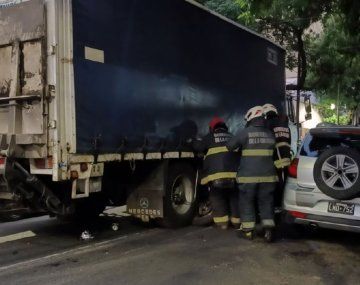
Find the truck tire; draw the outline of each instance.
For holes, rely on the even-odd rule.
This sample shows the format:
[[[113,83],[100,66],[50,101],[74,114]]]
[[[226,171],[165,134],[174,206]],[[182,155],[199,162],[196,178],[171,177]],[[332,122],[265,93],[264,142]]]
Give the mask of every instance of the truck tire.
[[[178,163],[174,164],[170,164],[165,189],[165,194],[163,203],[164,211],[164,219],[159,220],[159,224],[164,227],[173,228],[186,226],[191,224],[194,217],[197,203],[195,182],[196,172],[194,168],[188,164],[184,163]]]
[[[344,200],[352,199],[360,196],[360,153],[355,149],[344,147],[335,147],[323,152],[318,158],[315,164],[313,173],[316,184],[323,193],[335,199]]]

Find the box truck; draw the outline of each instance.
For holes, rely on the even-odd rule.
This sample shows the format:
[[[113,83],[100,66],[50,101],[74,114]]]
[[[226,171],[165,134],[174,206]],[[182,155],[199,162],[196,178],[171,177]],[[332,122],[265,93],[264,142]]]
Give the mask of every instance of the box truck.
[[[223,117],[233,133],[244,126],[243,116],[249,107],[270,103],[285,109],[285,52],[281,47],[260,35],[211,11],[191,0],[2,0],[0,4],[0,209],[4,212],[23,208],[47,212],[57,216],[94,217],[110,205],[126,205],[129,213],[144,220],[156,219],[168,226],[180,226],[190,223],[195,212],[200,190],[197,186],[198,170],[202,160],[187,143],[189,139],[205,134],[208,130],[208,122],[215,115]]]

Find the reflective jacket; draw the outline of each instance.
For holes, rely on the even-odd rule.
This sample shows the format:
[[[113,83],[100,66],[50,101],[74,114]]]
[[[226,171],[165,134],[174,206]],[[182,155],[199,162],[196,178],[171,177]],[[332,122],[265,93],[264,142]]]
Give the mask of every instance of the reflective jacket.
[[[201,174],[201,184],[205,185],[211,182],[224,179],[234,179],[235,181],[238,166],[239,164],[239,154],[234,152],[229,152],[225,144],[234,136],[223,128],[218,128],[212,133],[210,133],[201,139],[194,142],[194,147],[196,151],[205,153],[203,165],[203,170]]]
[[[283,116],[279,117],[277,116],[267,120],[267,127],[274,133],[276,142],[276,150],[274,156],[274,163],[277,168],[283,168],[288,167],[291,163],[291,133],[288,124],[287,117]]]
[[[273,158],[275,147],[275,138],[273,134],[269,129],[265,127],[264,120],[260,118],[256,118],[251,121],[247,127],[227,143],[227,147],[230,152],[238,148],[241,153],[241,159],[239,168],[237,174],[237,183],[268,183],[277,182],[278,178],[274,164]]]

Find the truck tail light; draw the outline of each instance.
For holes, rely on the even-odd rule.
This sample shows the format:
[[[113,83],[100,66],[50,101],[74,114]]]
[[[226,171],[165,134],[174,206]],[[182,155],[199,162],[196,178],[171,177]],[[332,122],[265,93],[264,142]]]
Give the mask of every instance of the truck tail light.
[[[294,217],[297,218],[305,219],[307,216],[307,214],[301,212],[295,211],[288,211],[289,214]]]
[[[294,158],[289,167],[288,168],[288,172],[289,176],[293,178],[297,178],[297,172],[299,160],[298,158]]]
[[[86,172],[88,169],[88,164],[86,163],[82,163],[81,162],[80,167],[81,172]]]
[[[1,170],[5,169],[6,159],[6,157],[4,157],[0,156],[0,168]],[[0,177],[1,179],[1,174]]]
[[[79,178],[79,174],[78,171],[74,170],[70,172],[70,176],[72,180],[77,180]]]
[[[39,169],[52,169],[53,167],[53,158],[51,157],[47,157],[49,158],[41,159],[34,159],[34,163],[36,168]]]

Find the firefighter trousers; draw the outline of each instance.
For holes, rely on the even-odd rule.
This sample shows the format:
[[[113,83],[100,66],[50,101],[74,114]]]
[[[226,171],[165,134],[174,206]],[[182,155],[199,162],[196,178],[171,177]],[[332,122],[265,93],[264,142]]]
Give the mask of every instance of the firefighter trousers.
[[[277,185],[277,186],[274,197],[275,200],[274,201],[275,207],[281,208],[282,206],[283,196],[284,190],[288,175],[288,171],[287,168],[279,168],[281,169],[277,169],[277,173],[279,181]]]
[[[275,227],[274,216],[274,192],[278,183],[245,183],[238,185],[239,191],[239,205],[241,224],[241,229],[245,231],[249,231],[254,229],[256,224],[256,205],[258,208],[262,224],[265,227]]]
[[[213,211],[212,212],[214,223],[218,226],[226,226],[230,223],[237,229],[240,225],[239,212],[238,207],[239,203],[238,202],[238,191],[236,187],[230,188],[225,188],[210,186],[210,196],[209,196]]]

